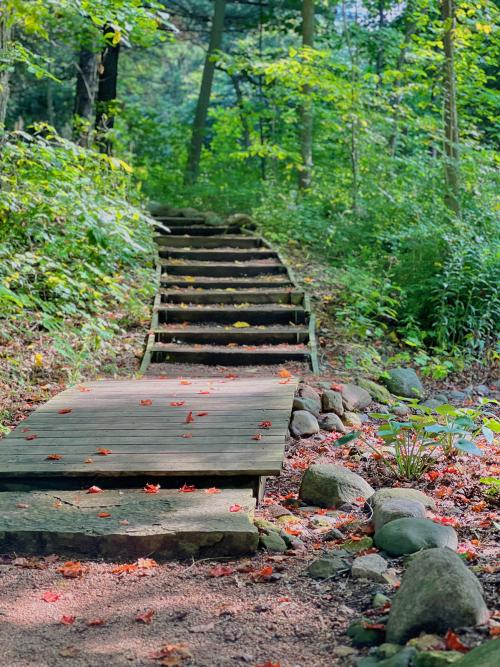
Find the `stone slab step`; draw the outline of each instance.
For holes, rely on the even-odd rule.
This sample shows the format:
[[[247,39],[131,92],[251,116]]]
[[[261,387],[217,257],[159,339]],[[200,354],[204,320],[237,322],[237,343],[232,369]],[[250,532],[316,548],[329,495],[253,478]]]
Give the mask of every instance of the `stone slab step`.
[[[208,558],[226,556],[235,557],[256,552],[258,542],[258,532],[252,522],[255,501],[251,488],[222,488],[220,494],[206,494],[203,487],[192,493],[179,493],[178,489],[162,489],[156,494],[145,494],[142,489],[114,489],[95,494],[72,490],[0,492],[0,552],[40,556],[55,553],[76,558],[103,558],[115,561],[130,562],[142,557],[149,557],[159,561],[176,558]],[[243,508],[238,512],[230,512],[230,507],[236,504]],[[111,514],[103,517],[99,513]]]
[[[173,259],[178,258],[183,260],[192,261],[224,262],[239,261],[248,261],[256,259],[278,259],[277,253],[271,249],[267,248],[200,248],[192,249],[161,247],[159,250],[159,257]]]
[[[161,286],[165,288],[174,289],[176,288],[181,289],[188,287],[194,289],[206,289],[206,290],[231,288],[232,289],[242,289],[253,287],[262,289],[269,288],[287,287],[288,288],[294,288],[287,275],[274,274],[276,275],[264,274],[253,277],[225,277],[221,276],[217,277],[207,276],[167,276],[164,274],[161,279]]]
[[[209,304],[241,304],[245,303],[260,304],[276,303],[302,305],[304,300],[304,294],[298,290],[288,289],[276,289],[254,290],[249,289],[239,290],[230,288],[225,290],[195,290],[191,289],[179,290],[160,289],[162,303]]]
[[[177,362],[182,363],[197,363],[211,365],[238,366],[250,366],[258,364],[272,365],[285,363],[289,361],[308,362],[311,354],[306,346],[259,346],[245,347],[239,346],[234,348],[203,345],[190,346],[184,345],[155,343],[152,349],[151,363]]]
[[[225,262],[194,262],[179,264],[161,260],[160,263],[164,272],[170,275],[211,276],[211,277],[248,276],[256,276],[264,274],[282,274],[287,275],[287,269],[281,262],[269,260],[270,261],[260,263],[254,262],[239,263]]]
[[[300,326],[250,327],[239,329],[232,327],[197,326],[175,327],[170,326],[167,328],[154,330],[156,342],[165,344],[177,341],[186,344],[198,344],[221,345],[233,344],[244,345],[283,344],[294,344],[307,343],[309,339],[309,328]]]
[[[253,307],[238,308],[226,305],[195,306],[182,308],[175,305],[163,305],[157,308],[160,323],[180,323],[185,322],[224,323],[233,324],[237,322],[242,322],[252,325],[291,324],[305,324],[307,313],[301,306],[278,306],[262,304]]]
[[[185,234],[180,236],[175,228],[173,235],[163,235],[156,237],[155,242],[162,248],[167,247],[184,248],[188,249],[195,248],[203,248],[208,249],[222,247],[247,248],[257,248],[262,247],[262,243],[261,239],[249,236],[237,235],[215,235],[205,236]]]

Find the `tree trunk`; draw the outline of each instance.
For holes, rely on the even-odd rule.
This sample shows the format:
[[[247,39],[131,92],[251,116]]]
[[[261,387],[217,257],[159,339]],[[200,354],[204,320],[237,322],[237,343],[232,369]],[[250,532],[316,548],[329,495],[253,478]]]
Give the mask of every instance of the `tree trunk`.
[[[444,200],[446,205],[457,217],[460,213],[459,198],[459,171],[458,138],[458,121],[456,95],[456,82],[454,60],[455,0],[442,0],[442,16],[444,31],[443,41],[444,49],[444,69],[443,74],[444,96],[444,157],[445,187]]]
[[[312,151],[313,135],[313,104],[310,95],[310,86],[304,86],[302,90],[303,100],[300,111],[300,142],[302,162],[302,167],[299,173],[298,185],[301,190],[305,190],[310,188],[312,181],[313,159]],[[313,47],[314,37],[314,23],[315,13],[314,0],[303,0],[302,7],[302,44],[306,47]]]
[[[237,105],[240,111],[240,120],[242,127],[242,137],[241,142],[243,147],[247,149],[250,147],[251,140],[250,139],[250,129],[246,115],[242,89],[241,88],[239,75],[230,74],[231,81],[232,81],[235,93]]]
[[[192,184],[196,182],[198,176],[205,128],[209,105],[215,68],[215,63],[212,59],[214,52],[220,49],[222,42],[226,4],[226,0],[215,0],[215,4],[208,49],[205,61],[199,95],[193,125],[184,180],[185,184]]]
[[[95,98],[97,79],[97,61],[95,53],[89,49],[82,48],[79,54],[79,61],[77,67],[76,90],[74,112],[73,137],[76,142],[83,146],[88,146],[90,142],[90,122],[93,112]]]
[[[115,45],[108,43],[103,50],[101,54],[101,61],[98,70],[99,74],[96,109],[96,120],[95,124],[96,132],[96,140],[100,151],[109,155],[112,153],[112,143],[109,137],[109,133],[114,125],[114,115],[115,111],[114,106],[117,95],[118,64],[120,48],[120,43]],[[104,29],[105,34],[112,32],[112,28],[107,25]]]
[[[6,12],[8,10],[0,8],[0,127],[5,123],[5,121],[9,96],[9,84],[10,72],[8,66],[4,62],[11,39],[11,29]]]

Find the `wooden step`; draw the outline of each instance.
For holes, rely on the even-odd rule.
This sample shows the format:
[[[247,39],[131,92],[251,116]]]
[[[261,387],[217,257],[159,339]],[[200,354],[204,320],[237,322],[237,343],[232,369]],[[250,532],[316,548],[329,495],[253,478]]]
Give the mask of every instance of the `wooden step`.
[[[203,248],[195,249],[173,248],[159,248],[159,256],[163,258],[176,259],[190,261],[224,262],[239,261],[250,261],[254,259],[279,259],[276,252],[267,248],[246,248],[242,249],[236,248],[223,248],[207,249]]]
[[[177,235],[204,236],[202,237],[219,236],[226,234],[237,234],[241,231],[239,227],[217,226],[210,226],[206,225],[200,226],[201,225],[195,226],[183,225],[175,226],[169,225],[172,234]],[[164,231],[160,229],[156,230],[162,235],[167,235]]]
[[[293,287],[291,282],[286,275],[269,275],[263,274],[259,276],[249,278],[243,277],[237,277],[185,276],[167,276],[164,274],[161,279],[161,286],[165,288],[178,288],[180,289],[188,287],[194,289],[221,289],[228,288],[237,289],[253,287],[265,289],[263,288]]]
[[[268,305],[261,304],[257,306],[241,308],[232,307],[227,305],[220,305],[189,307],[182,308],[175,305],[163,305],[158,308],[159,323],[180,323],[185,322],[208,323],[222,323],[233,324],[237,322],[244,322],[251,325],[291,324],[302,324],[306,323],[306,311],[300,306],[278,307],[272,304]]]
[[[287,270],[285,266],[278,261],[269,261],[264,263],[250,262],[245,263],[219,262],[194,262],[179,264],[163,260],[160,263],[164,272],[170,275],[210,276],[217,277],[240,276],[257,276],[263,274],[287,274]]]
[[[309,332],[306,326],[277,326],[236,328],[220,326],[189,326],[181,327],[169,325],[155,331],[155,340],[159,343],[171,343],[175,341],[187,344],[232,345],[236,344],[240,345],[287,344],[291,345],[303,343],[307,343],[309,339]]]
[[[302,305],[304,298],[304,294],[298,290],[288,289],[272,289],[258,290],[250,289],[238,290],[230,288],[223,290],[198,290],[190,288],[183,290],[173,290],[161,289],[160,292],[162,302],[193,304],[237,304],[244,303],[261,304],[278,303]]]
[[[156,243],[162,248],[166,247],[191,249],[194,248],[204,248],[208,249],[221,247],[242,248],[258,248],[262,247],[262,243],[261,239],[249,236],[237,235],[194,236],[189,234],[181,235],[177,235],[177,229],[174,229],[174,235],[162,235],[155,238]]]
[[[152,363],[176,362],[185,363],[197,363],[211,365],[238,366],[262,364],[268,365],[285,363],[289,361],[296,361],[307,362],[311,358],[307,347],[279,346],[260,346],[231,348],[214,346],[194,346],[156,343],[152,349]]]
[[[180,226],[192,224],[193,225],[202,225],[205,223],[205,219],[201,217],[196,217],[191,218],[183,217],[175,216],[177,217],[167,216],[154,216],[155,219],[159,221],[168,226]]]

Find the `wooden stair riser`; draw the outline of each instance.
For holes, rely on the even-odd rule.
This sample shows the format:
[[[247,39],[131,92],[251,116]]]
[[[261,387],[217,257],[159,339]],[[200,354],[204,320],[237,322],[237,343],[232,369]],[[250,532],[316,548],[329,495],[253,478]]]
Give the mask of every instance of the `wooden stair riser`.
[[[241,291],[224,290],[196,291],[190,289],[182,291],[174,290],[161,290],[161,303],[211,304],[240,304],[244,303],[259,304],[272,304],[270,303],[297,305],[302,305],[304,300],[304,294],[298,291],[285,290]]]
[[[168,277],[163,276],[161,280],[161,288],[166,289],[178,288],[182,289],[186,288],[193,289],[199,288],[209,291],[213,289],[224,289],[228,287],[236,289],[252,287],[263,289],[267,288],[271,289],[278,288],[293,288],[292,284],[287,276],[277,276],[277,279],[272,280],[261,277],[250,278],[238,277],[231,279],[221,279],[205,276],[199,276],[194,278],[194,280],[186,281],[179,277]]]
[[[250,366],[258,364],[272,365],[285,363],[289,361],[308,362],[310,356],[307,349],[294,351],[280,350],[260,350],[230,349],[226,351],[218,350],[202,350],[195,348],[184,348],[180,346],[175,350],[160,350],[154,346],[152,354],[152,363],[197,363],[209,365],[238,366]]]
[[[240,227],[219,226],[215,227],[179,225],[171,226],[171,225],[167,228],[171,230],[168,234],[160,228],[157,228],[157,232],[162,236],[169,238],[170,235],[184,235],[208,237],[213,236],[220,236],[224,234],[237,235],[241,233]]]
[[[296,344],[306,344],[309,339],[308,328],[290,327],[279,329],[268,328],[259,330],[254,328],[240,329],[219,327],[201,327],[197,330],[182,328],[155,331],[155,338],[156,342],[167,344],[176,341],[186,344],[199,344],[222,345],[234,344],[243,345]]]
[[[161,258],[170,259],[181,259],[189,261],[229,262],[236,261],[250,261],[256,259],[271,259],[278,260],[277,254],[273,251],[265,248],[259,248],[229,249],[223,248],[207,249],[203,248],[187,250],[183,248],[178,249],[169,247],[165,248],[161,247],[158,252]]]
[[[207,249],[223,247],[228,247],[246,249],[262,248],[262,241],[259,239],[238,235],[222,235],[204,236],[178,235],[176,230],[174,230],[174,235],[163,235],[155,238],[157,244],[162,249],[166,247],[171,248],[186,248],[191,249],[202,248]]]
[[[159,323],[181,323],[185,322],[206,323],[216,323],[233,324],[237,322],[244,322],[251,325],[294,324],[306,324],[306,313],[302,308],[261,310],[257,307],[252,309],[213,308],[209,309],[189,308],[179,308],[174,307],[162,307],[158,308]]]
[[[280,274],[287,275],[286,267],[279,263],[271,264],[241,264],[243,265],[229,263],[197,264],[183,264],[179,265],[166,262],[163,266],[165,277],[188,275],[186,276],[232,277],[256,276],[270,274]]]

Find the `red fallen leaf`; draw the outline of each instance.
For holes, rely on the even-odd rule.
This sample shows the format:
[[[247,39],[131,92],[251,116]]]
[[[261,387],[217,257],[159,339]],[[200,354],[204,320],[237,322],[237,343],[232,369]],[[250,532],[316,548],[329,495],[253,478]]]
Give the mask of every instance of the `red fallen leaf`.
[[[158,564],[154,559],[150,558],[139,558],[137,561],[137,567],[140,569],[150,569],[154,568],[158,566]]]
[[[478,513],[483,511],[487,507],[487,503],[483,500],[476,504],[472,506],[471,505],[471,510]]]
[[[230,506],[229,511],[234,513],[237,512],[241,511],[242,507],[238,504],[234,504]]]
[[[257,667],[281,667],[280,663],[274,663],[270,661],[265,661],[267,662],[257,665],[255,666]]]
[[[97,626],[101,626],[105,624],[105,621],[101,618],[95,618],[87,621],[87,626],[92,627]]]
[[[449,628],[444,637],[445,643],[447,650],[452,650],[461,652],[466,653],[471,649],[464,644],[463,644],[457,634],[450,629]]]
[[[161,487],[160,484],[157,484],[147,483],[143,489],[144,492],[150,494],[154,494],[158,493]]]
[[[309,463],[305,461],[297,461],[290,464],[293,469],[302,469],[304,470],[308,468],[309,467]]]
[[[425,474],[425,476],[428,480],[433,482],[441,476],[441,473],[437,471],[433,470],[431,470]]]
[[[184,405],[185,403],[185,401],[174,401],[170,403],[170,406],[175,407],[180,407]]]
[[[129,573],[137,571],[138,567],[137,564],[122,564],[124,565],[120,565],[113,569],[111,571],[112,574],[120,574]]]
[[[300,536],[302,532],[301,530],[295,529],[288,527],[286,529],[285,527],[285,532],[290,535],[295,536]]]
[[[259,426],[259,428],[269,429],[272,425],[272,422],[267,420],[260,422],[258,426]]]
[[[78,388],[80,392],[82,392],[87,393],[91,391],[91,389],[83,386],[79,386]]]
[[[229,373],[224,376],[226,379],[233,380],[238,378],[239,376],[239,375],[231,373]]]
[[[252,440],[254,440],[258,441],[262,440],[263,436],[261,433],[256,433],[252,438]]]
[[[60,623],[64,625],[71,625],[75,622],[76,618],[76,616],[72,615],[63,615],[60,620]]]
[[[26,427],[22,427],[24,428],[21,428],[21,432],[28,432],[30,429]]]
[[[151,624],[155,611],[151,609],[144,612],[140,613],[136,615],[135,620],[136,622],[140,622],[146,624]]]
[[[30,441],[38,438],[38,435],[36,434],[31,434],[27,436],[24,438],[28,441]]]
[[[232,567],[225,565],[219,565],[212,568],[209,572],[209,576],[216,578],[222,577],[224,576],[228,576],[234,573],[234,569]]]
[[[219,488],[215,487],[211,487],[206,489],[205,488],[205,493],[208,494],[217,494],[221,493],[221,490]]]
[[[90,458],[88,458],[84,460],[85,465],[86,464],[89,464],[93,463],[93,460]]]
[[[141,399],[140,401],[140,405],[143,406],[149,406],[153,404],[153,401],[150,399]]]
[[[88,568],[84,566],[78,561],[66,561],[62,566],[58,568],[58,572],[62,574],[66,578],[79,578],[88,571]]]
[[[330,385],[330,389],[338,392],[342,392],[344,388],[343,384],[336,383],[332,383],[334,384]]]
[[[443,525],[448,525],[453,527],[457,527],[458,525],[458,520],[452,517],[433,517],[433,521],[437,523],[439,523]]]
[[[46,458],[46,460],[59,460],[63,458],[64,457],[60,454],[54,453],[53,454],[49,454]]]
[[[364,629],[381,630],[385,630],[385,625],[382,623],[369,623],[363,622],[362,624]]]
[[[190,411],[187,416],[185,420],[185,423],[190,423],[194,422],[194,418],[192,412],[193,411]]]
[[[196,490],[196,486],[194,485],[190,485],[185,483],[179,490],[179,492],[188,493],[197,491]]]
[[[58,414],[68,414],[72,412],[72,409],[70,408],[64,408],[59,410],[58,409]]]
[[[190,432],[188,432],[181,435],[182,438],[186,438],[188,439],[193,437],[193,434]]]
[[[20,503],[16,503],[16,508],[23,509],[27,509],[31,506],[29,504],[18,502]]]
[[[492,637],[496,637],[500,636],[500,626],[491,626],[489,630],[489,635]]]
[[[273,567],[271,566],[265,566],[259,570],[252,575],[253,578],[257,580],[268,580],[269,578],[273,573]]]
[[[96,451],[97,454],[101,456],[106,456],[113,453],[111,449],[103,448],[98,448]]]
[[[89,488],[86,493],[89,494],[94,494],[101,493],[104,491],[99,487],[94,485]]]
[[[163,375],[159,375],[157,379],[162,380],[167,380],[168,378],[168,376]]]
[[[180,382],[181,385],[190,385],[192,384],[191,381],[183,379],[181,379]]]
[[[106,512],[101,512],[97,514],[97,517],[102,518],[108,518],[112,516],[110,513]]]
[[[456,467],[452,466],[448,466],[450,467],[446,467],[443,471],[443,473],[452,474],[459,474],[459,470]]]
[[[284,369],[280,369],[278,372],[278,376],[282,378],[289,378],[291,377],[291,373],[288,370]]]
[[[435,493],[436,497],[440,499],[442,499],[446,497],[451,496],[453,492],[451,488],[448,487],[443,485],[438,488]]]
[[[200,390],[198,393],[202,395],[210,395],[211,392],[208,390]]]
[[[48,603],[53,603],[60,599],[61,595],[52,591],[48,591],[42,595],[42,600]]]
[[[209,415],[208,414],[208,412],[198,412],[196,416],[200,417],[205,416]]]

